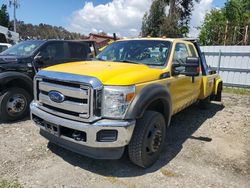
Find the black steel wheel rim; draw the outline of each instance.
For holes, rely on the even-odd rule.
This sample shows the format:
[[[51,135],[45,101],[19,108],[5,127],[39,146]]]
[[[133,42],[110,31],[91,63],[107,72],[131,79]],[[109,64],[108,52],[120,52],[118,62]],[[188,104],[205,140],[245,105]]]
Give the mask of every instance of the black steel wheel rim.
[[[145,150],[148,155],[153,155],[153,154],[158,152],[162,144],[162,137],[163,135],[162,130],[160,124],[156,123],[152,125],[147,132],[146,137],[146,139]]]

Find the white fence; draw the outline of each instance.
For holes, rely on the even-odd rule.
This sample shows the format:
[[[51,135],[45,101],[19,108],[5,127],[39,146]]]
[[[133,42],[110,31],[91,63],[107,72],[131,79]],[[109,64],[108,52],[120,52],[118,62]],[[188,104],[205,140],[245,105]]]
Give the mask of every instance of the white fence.
[[[250,89],[250,46],[202,46],[201,48],[202,52],[204,52],[206,58],[207,64],[214,68],[218,71],[222,78],[225,86],[230,86],[235,87],[246,88]]]

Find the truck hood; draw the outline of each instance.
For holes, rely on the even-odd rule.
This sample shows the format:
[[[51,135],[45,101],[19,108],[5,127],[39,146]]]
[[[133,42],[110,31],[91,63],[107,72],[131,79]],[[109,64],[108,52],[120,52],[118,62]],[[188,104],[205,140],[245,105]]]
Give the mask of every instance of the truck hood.
[[[28,61],[29,62],[31,61],[31,57],[27,56],[28,57],[24,56],[16,56],[12,55],[14,56],[10,55],[0,55],[0,64],[7,64],[18,63],[22,63],[26,62],[25,63]]]
[[[160,69],[149,67],[145,65],[139,64],[124,63],[100,61],[85,61],[83,62],[77,62],[58,65],[54,66],[45,69],[43,70],[50,71],[68,73],[73,74],[89,76],[94,77],[98,79],[105,85],[130,85],[147,82],[159,79],[163,71]]]

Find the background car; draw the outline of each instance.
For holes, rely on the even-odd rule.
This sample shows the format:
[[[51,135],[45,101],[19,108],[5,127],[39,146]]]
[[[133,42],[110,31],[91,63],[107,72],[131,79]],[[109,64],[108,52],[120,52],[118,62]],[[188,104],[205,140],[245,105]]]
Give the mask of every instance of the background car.
[[[0,53],[11,47],[13,45],[6,43],[0,43]]]
[[[69,62],[88,60],[96,55],[96,49],[91,42],[81,41],[50,40],[29,40],[17,44],[6,50],[0,54],[0,119],[7,121],[12,121],[21,119],[28,115],[29,109],[29,104],[33,97],[33,78],[38,70],[49,66]]]

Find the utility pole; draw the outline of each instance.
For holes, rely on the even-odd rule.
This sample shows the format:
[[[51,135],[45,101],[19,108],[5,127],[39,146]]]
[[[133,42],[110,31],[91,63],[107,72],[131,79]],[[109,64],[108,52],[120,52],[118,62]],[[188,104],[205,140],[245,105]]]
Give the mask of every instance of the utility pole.
[[[224,47],[226,44],[227,37],[228,31],[228,21],[227,19],[226,25],[224,39]]]
[[[244,42],[244,45],[247,45],[248,37],[248,24],[245,28]]]
[[[11,7],[13,4],[14,12],[13,14],[14,18],[14,32],[16,32],[16,21],[17,23],[16,16],[16,9],[19,8],[18,0],[9,0],[9,6]]]

